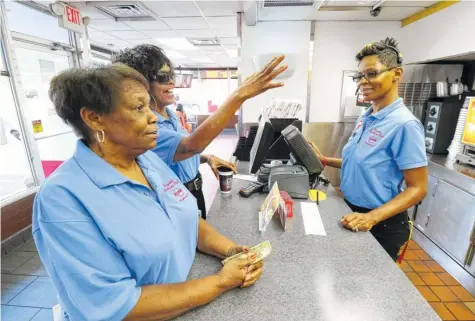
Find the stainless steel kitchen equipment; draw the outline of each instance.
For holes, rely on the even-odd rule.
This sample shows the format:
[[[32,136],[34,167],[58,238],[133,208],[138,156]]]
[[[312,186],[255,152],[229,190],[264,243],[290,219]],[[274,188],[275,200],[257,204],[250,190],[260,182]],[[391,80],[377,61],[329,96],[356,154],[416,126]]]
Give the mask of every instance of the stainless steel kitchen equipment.
[[[463,104],[462,95],[458,96],[443,98],[436,98],[429,100],[426,115],[424,127],[425,129],[425,143],[427,152],[434,154],[448,154],[448,148],[454,135],[460,111]]]

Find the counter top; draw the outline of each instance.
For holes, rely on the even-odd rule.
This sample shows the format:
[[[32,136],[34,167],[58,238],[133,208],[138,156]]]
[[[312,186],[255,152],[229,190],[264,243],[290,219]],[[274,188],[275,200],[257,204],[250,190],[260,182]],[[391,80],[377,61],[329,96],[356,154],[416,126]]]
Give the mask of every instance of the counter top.
[[[428,171],[429,169],[429,174],[444,180],[461,189],[475,196],[475,167],[455,162],[454,160],[448,159],[447,155],[435,155],[427,154],[429,162]]]
[[[264,272],[261,278],[253,287],[246,289],[236,289],[226,293],[208,305],[189,312],[181,317],[180,320],[208,321],[212,320],[307,321],[311,320],[328,321],[415,321],[441,320],[404,274],[391,259],[370,233],[353,233],[343,228],[338,221],[351,210],[330,186],[327,191],[328,199],[319,203],[319,208],[327,236],[305,235],[299,200],[294,200],[294,217],[290,230],[284,232],[278,219],[274,218],[265,232],[258,232],[258,210],[266,195],[255,194],[246,200],[238,195],[238,190],[249,183],[234,178],[232,193],[225,195],[218,192],[209,212],[209,222],[219,231],[238,243],[252,246],[269,239],[273,248],[271,255],[265,260]],[[198,278],[217,272],[222,264],[215,258],[198,253],[188,278]],[[239,168],[243,168],[247,164],[240,164]]]

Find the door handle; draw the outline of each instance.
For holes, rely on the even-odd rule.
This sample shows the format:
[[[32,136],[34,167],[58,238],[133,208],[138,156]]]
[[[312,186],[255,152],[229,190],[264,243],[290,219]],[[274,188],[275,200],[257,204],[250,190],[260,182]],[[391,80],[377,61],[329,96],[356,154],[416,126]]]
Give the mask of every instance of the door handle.
[[[474,222],[470,236],[469,242],[469,246],[465,257],[464,265],[471,265],[475,252],[474,250],[475,246],[475,224]]]

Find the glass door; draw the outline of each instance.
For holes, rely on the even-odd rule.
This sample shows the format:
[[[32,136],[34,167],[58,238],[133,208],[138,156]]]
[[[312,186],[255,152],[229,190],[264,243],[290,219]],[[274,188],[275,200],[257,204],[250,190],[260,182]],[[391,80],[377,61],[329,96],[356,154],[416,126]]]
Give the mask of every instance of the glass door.
[[[71,127],[63,122],[61,118],[57,115],[53,105],[48,96],[49,84],[52,78],[60,72],[73,66],[73,60],[70,52],[58,50],[53,51],[51,47],[35,45],[17,40],[14,43],[20,77],[21,78],[26,99],[26,103],[24,109],[28,124],[33,130],[43,168],[45,168],[45,162],[54,162],[63,161],[72,156],[77,138],[73,132]],[[47,176],[46,169],[44,174]]]
[[[0,37],[0,97],[1,101],[0,116],[0,203],[5,204],[6,201],[24,193],[30,188],[35,186],[35,181],[32,169],[26,149],[27,140],[23,136],[20,124],[17,106],[14,97],[10,74],[6,66],[4,58],[4,45]]]

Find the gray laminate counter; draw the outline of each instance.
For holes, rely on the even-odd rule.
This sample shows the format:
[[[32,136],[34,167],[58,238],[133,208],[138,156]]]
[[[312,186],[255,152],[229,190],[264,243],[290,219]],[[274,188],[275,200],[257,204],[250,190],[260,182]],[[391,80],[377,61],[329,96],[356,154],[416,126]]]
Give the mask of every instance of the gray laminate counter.
[[[327,236],[305,235],[299,201],[294,203],[294,216],[291,229],[284,232],[278,220],[274,219],[265,232],[258,232],[258,209],[265,195],[254,194],[248,199],[238,196],[238,190],[245,186],[247,182],[234,179],[232,192],[226,196],[218,192],[210,210],[209,221],[218,230],[238,243],[252,246],[269,239],[274,250],[265,262],[263,275],[256,285],[248,289],[236,289],[226,293],[210,304],[187,313],[180,320],[208,321],[212,320],[307,321],[313,320],[330,321],[418,321],[441,320],[404,274],[369,233],[354,233],[344,229],[339,222],[340,218],[349,212],[349,208],[331,186],[327,191],[328,199],[321,202],[319,208]],[[188,278],[197,278],[212,274],[220,269],[221,263],[215,258],[198,253]]]

